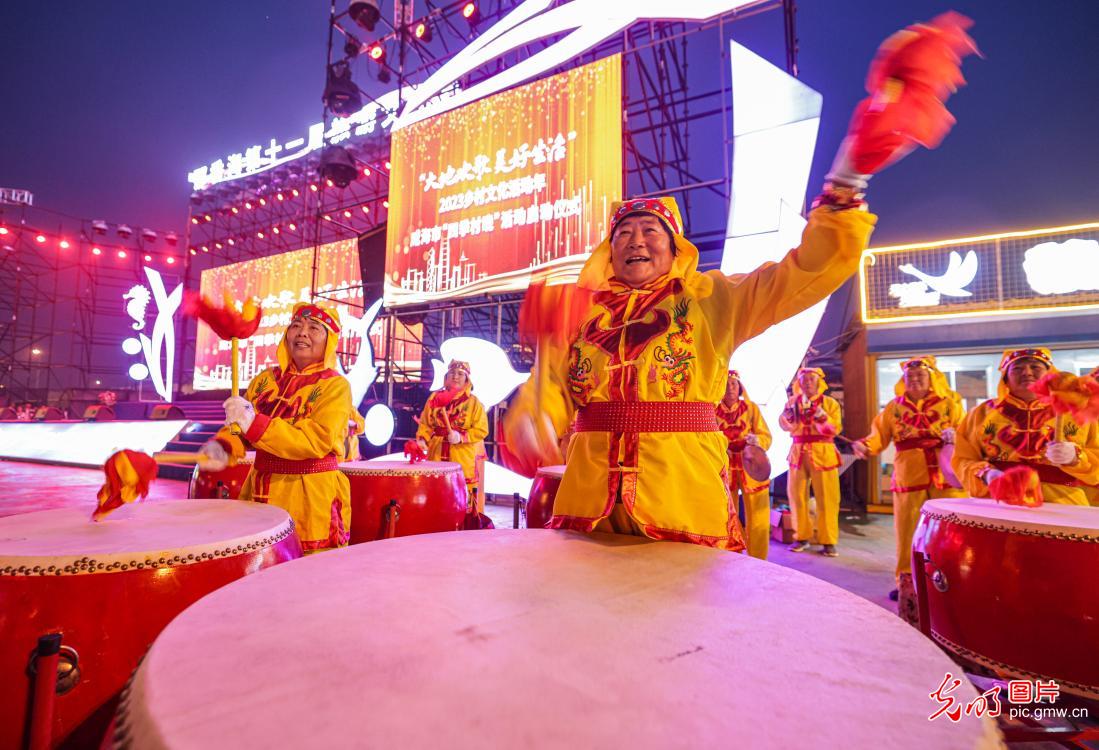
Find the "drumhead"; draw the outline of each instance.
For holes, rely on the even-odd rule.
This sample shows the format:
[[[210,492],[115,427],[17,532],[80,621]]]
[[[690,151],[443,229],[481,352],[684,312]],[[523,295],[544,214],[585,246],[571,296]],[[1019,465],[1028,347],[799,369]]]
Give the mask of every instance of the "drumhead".
[[[839,588],[787,568],[704,547],[636,538],[543,530],[486,530],[396,538],[315,556],[231,583],[191,606],[164,630],[139,668],[119,715],[118,733],[134,748],[329,746],[346,744],[414,750],[445,745],[452,748],[721,747],[735,744],[766,750],[800,746],[808,736],[820,747],[965,748],[996,746],[997,732],[988,717],[932,722],[927,717],[938,707],[927,696],[959,669],[935,644],[888,611]],[[966,681],[951,694],[962,705],[976,698],[976,690]]]
[[[985,498],[958,498],[954,499],[932,499],[925,502],[921,511],[924,515],[941,520],[954,520],[961,523],[1015,532],[1048,534],[1058,536],[1075,537],[1099,542],[1099,508],[1082,506],[1046,503],[1036,508],[1009,505]]]
[[[539,467],[536,472],[537,476],[541,476],[558,479],[562,477],[565,470],[565,465],[550,465]]]
[[[294,532],[294,525],[286,511],[271,505],[230,500],[156,500],[126,504],[98,522],[90,521],[90,509],[55,509],[0,518],[0,575],[71,575],[111,572],[152,567],[174,567],[248,552],[275,544]]]
[[[361,475],[394,476],[422,476],[447,475],[462,472],[461,465],[455,462],[425,461],[415,463],[399,460],[359,460],[341,463],[339,467],[340,471],[348,476]]]

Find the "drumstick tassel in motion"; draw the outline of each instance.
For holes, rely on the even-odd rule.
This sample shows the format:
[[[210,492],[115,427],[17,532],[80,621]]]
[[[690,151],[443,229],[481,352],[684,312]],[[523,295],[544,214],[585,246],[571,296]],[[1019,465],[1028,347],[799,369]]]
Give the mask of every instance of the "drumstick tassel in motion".
[[[1033,468],[1026,466],[1015,466],[1006,470],[989,484],[989,491],[990,497],[1005,504],[1029,507],[1039,507],[1044,503],[1039,476]]]
[[[1090,375],[1078,376],[1062,371],[1054,371],[1048,373],[1029,388],[1036,395],[1039,401],[1051,408],[1056,416],[1055,440],[1060,441],[1064,439],[1063,430],[1063,417],[1067,415],[1080,425],[1093,423],[1099,420],[1099,381]]]
[[[139,451],[123,450],[112,454],[104,464],[105,482],[97,494],[98,504],[92,515],[92,520],[98,521],[124,504],[147,497],[150,485],[157,475],[157,462],[150,456]]]

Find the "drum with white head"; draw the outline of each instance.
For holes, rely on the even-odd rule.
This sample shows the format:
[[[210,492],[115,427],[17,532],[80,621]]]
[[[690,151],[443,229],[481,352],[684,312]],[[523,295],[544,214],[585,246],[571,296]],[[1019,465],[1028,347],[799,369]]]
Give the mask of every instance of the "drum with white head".
[[[565,469],[565,465],[552,465],[538,468],[532,484],[526,507],[526,518],[527,528],[547,528],[553,514],[553,505]]]
[[[89,519],[90,509],[57,509],[0,518],[0,683],[5,700],[0,701],[0,747],[20,747],[33,681],[27,669],[39,637],[60,632],[66,674],[55,700],[52,738],[76,746],[99,743],[118,694],[154,638],[179,612],[214,589],[266,567],[302,556],[291,517],[275,506],[217,500],[155,501],[127,504],[96,523]]]
[[[219,471],[203,471],[196,465],[189,484],[188,497],[192,498],[215,499],[234,499],[238,498],[249,473],[255,461],[255,451],[248,451],[244,458],[238,460],[236,464]]]
[[[919,602],[921,630],[958,658],[1005,677],[1056,680],[1064,691],[1099,699],[1099,532],[1099,509],[1082,506],[1047,504],[1034,508],[1005,505],[986,499],[936,499],[925,502],[913,539],[913,576]]]
[[[340,465],[340,469],[349,479],[352,511],[350,545],[387,538],[456,530],[463,524],[467,511],[467,492],[461,466],[457,463],[426,461],[415,463],[397,460],[349,461]]]

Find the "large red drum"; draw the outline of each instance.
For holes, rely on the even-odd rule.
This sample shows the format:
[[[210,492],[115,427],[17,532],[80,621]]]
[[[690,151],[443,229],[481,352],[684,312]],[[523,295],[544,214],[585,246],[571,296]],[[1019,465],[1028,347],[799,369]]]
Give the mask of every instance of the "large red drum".
[[[341,464],[339,469],[349,478],[352,512],[350,544],[356,544],[396,536],[405,536],[455,530],[462,527],[467,511],[467,493],[461,466],[457,463],[428,461],[412,464],[406,461],[354,461]]]
[[[269,566],[302,556],[292,520],[282,509],[267,505],[214,500],[156,501],[125,505],[100,522],[90,522],[87,509],[57,509],[0,518],[0,696],[0,748],[22,747],[33,685],[27,670],[39,636],[61,633],[64,660],[75,665],[75,685],[64,680],[55,699],[52,735],[54,744],[80,747],[97,745],[113,712],[118,694],[155,637],[182,610],[208,593],[232,581]]]
[[[553,514],[553,506],[555,497],[559,488],[565,468],[564,464],[539,467],[533,481],[526,507],[526,522],[527,528],[547,528]]]
[[[201,471],[196,464],[189,486],[188,497],[204,499],[238,499],[244,483],[254,463],[255,453],[251,451],[234,465],[221,471]]]
[[[921,630],[958,658],[1008,677],[1057,680],[1062,690],[1095,699],[1099,697],[1099,565],[1099,509],[1077,506],[1048,504],[1035,508],[1002,505],[987,499],[943,499],[926,501],[913,540],[913,574],[919,602]]]

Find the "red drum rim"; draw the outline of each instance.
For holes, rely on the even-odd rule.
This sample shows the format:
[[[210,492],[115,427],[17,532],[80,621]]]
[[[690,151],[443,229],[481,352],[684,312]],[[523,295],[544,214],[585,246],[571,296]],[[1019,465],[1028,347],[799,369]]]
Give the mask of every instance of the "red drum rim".
[[[1034,508],[1007,505],[988,499],[963,498],[959,499],[931,499],[924,503],[921,513],[930,519],[1001,532],[1080,542],[1099,543],[1099,510],[1086,506],[1047,504]]]
[[[294,523],[285,510],[271,505],[230,500],[187,499],[148,501],[124,505],[102,521],[92,523],[89,510],[68,508],[17,515],[0,519],[0,576],[65,576],[177,567],[238,555],[275,545],[294,533]],[[159,539],[150,539],[148,531],[155,526],[161,532]],[[65,532],[71,551],[65,553],[61,537]]]

